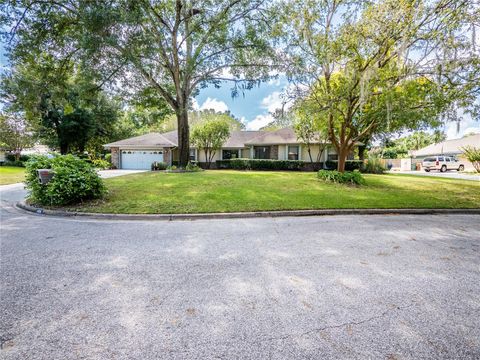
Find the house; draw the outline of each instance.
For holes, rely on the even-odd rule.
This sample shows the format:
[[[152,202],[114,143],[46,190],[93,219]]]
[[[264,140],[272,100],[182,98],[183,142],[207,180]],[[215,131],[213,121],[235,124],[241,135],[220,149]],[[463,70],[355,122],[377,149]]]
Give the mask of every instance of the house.
[[[480,134],[474,134],[458,139],[447,140],[443,142],[435,144],[432,144],[421,149],[417,150],[410,151],[410,155],[412,156],[415,163],[421,163],[423,159],[427,157],[439,155],[452,156],[458,158],[465,166],[465,170],[473,169],[473,165],[469,162],[463,156],[463,147],[470,146],[480,148]]]
[[[216,152],[212,162],[235,158],[294,160],[310,161],[306,146],[299,140],[292,128],[284,128],[274,131],[232,131],[222,148]],[[111,151],[112,164],[116,167],[122,169],[149,169],[154,161],[163,162],[171,165],[178,161],[178,147],[177,130],[164,133],[151,133],[118,141],[103,146]],[[337,160],[336,152],[332,145],[328,145],[321,157],[319,163],[328,160]],[[206,162],[204,152],[193,147],[190,150],[190,160],[201,163]],[[312,159],[316,161],[320,146],[314,144],[311,148]]]

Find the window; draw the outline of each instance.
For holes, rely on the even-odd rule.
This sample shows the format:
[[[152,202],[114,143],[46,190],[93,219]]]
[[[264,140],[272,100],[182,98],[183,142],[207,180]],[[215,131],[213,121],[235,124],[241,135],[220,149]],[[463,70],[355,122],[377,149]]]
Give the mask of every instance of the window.
[[[254,158],[257,159],[270,159],[270,147],[254,147]]]
[[[299,160],[299,146],[288,146],[288,160]]]
[[[190,149],[189,154],[189,160],[192,161],[196,161],[196,150],[194,149]]]
[[[239,150],[234,150],[224,149],[226,150],[222,150],[222,159],[225,160],[235,159],[240,157],[239,152]]]
[[[446,162],[450,162],[452,160],[448,157],[445,158]]]
[[[444,157],[442,156],[443,157],[438,157],[438,161],[442,161],[443,162],[444,161]]]
[[[338,161],[338,154],[328,154],[328,161]]]

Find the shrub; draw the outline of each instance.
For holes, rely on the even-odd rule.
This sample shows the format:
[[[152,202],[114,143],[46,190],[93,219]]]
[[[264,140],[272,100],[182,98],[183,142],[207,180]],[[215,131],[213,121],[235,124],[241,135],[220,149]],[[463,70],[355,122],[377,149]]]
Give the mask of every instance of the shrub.
[[[173,171],[177,170],[177,166],[175,165],[171,165],[173,166],[169,166],[165,169],[168,170]]]
[[[25,167],[25,163],[21,161],[12,161],[8,160],[3,163],[3,166],[22,167]]]
[[[470,146],[467,146],[461,149],[464,151],[464,154],[468,161],[470,161],[474,167],[476,171],[480,173],[480,148],[478,148]]]
[[[186,167],[185,170],[188,172],[198,172],[203,170],[196,164],[192,164],[194,163],[189,162]]]
[[[17,161],[16,158],[15,154],[13,154],[9,153],[5,155],[5,159],[10,162],[12,163],[15,162],[22,162],[23,163],[29,160],[30,156],[31,155],[20,155],[19,160]],[[19,166],[25,166],[23,165],[16,165]]]
[[[110,164],[111,162],[111,153],[107,153],[105,156],[105,160],[109,162]]]
[[[381,161],[379,158],[369,158],[363,165],[360,170],[362,173],[379,174],[383,174],[386,170]]]
[[[363,160],[347,160],[345,163],[345,171],[349,171],[360,170],[363,164]],[[338,167],[338,161],[327,160],[325,163],[326,168],[332,170],[336,170]]]
[[[239,159],[221,160],[217,160],[216,163],[218,169],[225,169],[248,170],[294,170],[298,171],[305,167],[305,162],[296,160],[284,160],[262,159],[251,159],[237,158]]]
[[[45,156],[34,156],[26,163],[26,186],[29,192],[29,199],[34,203],[44,205],[64,205],[77,203],[84,200],[100,198],[107,192],[103,182],[93,168],[85,161],[71,155],[52,157],[51,159]],[[54,173],[53,178],[45,185],[39,184],[37,169],[52,169]]]
[[[167,164],[163,162],[158,162],[156,161],[152,163],[151,168],[152,171],[166,170],[167,168]]]
[[[360,172],[356,171],[350,172],[346,172],[342,173],[335,170],[319,170],[317,174],[318,178],[326,182],[330,182],[342,184],[361,185],[365,183],[364,177],[362,176]]]
[[[101,159],[94,159],[93,158],[92,163],[95,168],[102,169],[109,169],[111,165],[109,161]]]

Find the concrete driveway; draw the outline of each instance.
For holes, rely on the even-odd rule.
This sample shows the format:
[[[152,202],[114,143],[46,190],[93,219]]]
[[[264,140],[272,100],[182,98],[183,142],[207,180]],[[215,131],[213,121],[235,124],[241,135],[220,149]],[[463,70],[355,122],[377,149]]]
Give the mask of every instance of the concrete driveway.
[[[464,215],[446,216],[352,216],[161,222],[76,220],[27,215],[4,204],[2,210],[2,235],[0,264],[1,308],[0,338],[2,359],[369,359],[479,359],[480,353],[480,217]]]
[[[480,182],[480,175],[467,173],[463,173],[455,171],[448,171],[443,173],[438,171],[433,171],[427,172],[423,171],[411,171],[393,172],[391,173],[402,174],[406,174],[420,176],[438,177],[443,178],[447,178],[467,180],[476,181]]]

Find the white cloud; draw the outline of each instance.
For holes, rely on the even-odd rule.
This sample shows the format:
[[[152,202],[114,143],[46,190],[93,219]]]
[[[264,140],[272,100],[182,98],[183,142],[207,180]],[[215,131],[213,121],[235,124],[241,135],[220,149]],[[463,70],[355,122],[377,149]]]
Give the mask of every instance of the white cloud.
[[[254,119],[248,122],[245,122],[247,131],[248,130],[258,130],[263,127],[274,121],[274,119],[272,115],[268,114],[260,114],[262,115],[257,115]],[[242,123],[244,120],[244,118],[242,118]]]
[[[205,101],[200,107],[198,103],[195,99],[192,101],[192,105],[195,110],[205,110],[212,109],[216,111],[217,112],[224,112],[228,111],[228,107],[226,103],[217,99],[208,97]]]
[[[269,112],[273,112],[277,109],[281,109],[282,107],[282,103],[281,92],[277,91],[275,91],[269,95],[264,98],[261,103],[261,107],[268,110]]]
[[[469,117],[464,119],[460,123],[459,127],[456,122],[451,122],[445,125],[445,132],[447,136],[447,139],[454,139],[463,137],[466,134],[471,132],[480,133],[480,124]]]

